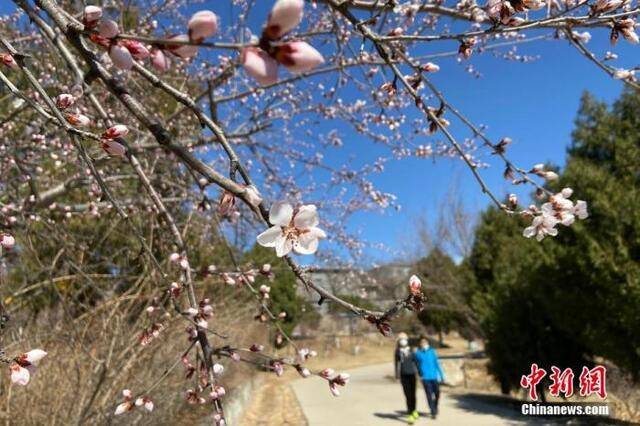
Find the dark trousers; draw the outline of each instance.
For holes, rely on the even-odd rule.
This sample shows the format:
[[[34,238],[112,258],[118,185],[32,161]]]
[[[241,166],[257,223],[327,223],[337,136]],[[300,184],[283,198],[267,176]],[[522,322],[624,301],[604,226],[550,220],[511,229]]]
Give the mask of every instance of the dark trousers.
[[[423,380],[423,383],[428,403],[432,416],[438,415],[438,405],[440,394],[438,381],[434,380]]]
[[[401,375],[400,378],[402,386],[406,401],[408,413],[412,413],[416,408],[416,380],[415,375]]]

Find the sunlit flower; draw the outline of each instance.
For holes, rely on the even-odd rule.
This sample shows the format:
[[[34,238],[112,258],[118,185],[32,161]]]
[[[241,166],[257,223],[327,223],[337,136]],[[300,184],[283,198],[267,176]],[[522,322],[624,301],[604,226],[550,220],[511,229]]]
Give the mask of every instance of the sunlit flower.
[[[86,27],[90,29],[95,27],[102,16],[102,9],[99,7],[90,5],[85,7],[83,15],[83,22]]]
[[[269,16],[266,27],[264,32],[269,39],[275,40],[280,38],[299,25],[303,16],[304,0],[278,0],[274,5]]]
[[[265,247],[274,247],[278,257],[286,256],[292,249],[297,253],[302,254],[312,254],[316,252],[319,243],[319,239],[326,238],[325,232],[316,226],[319,224],[318,216],[315,205],[304,205],[295,211],[291,205],[285,202],[275,202],[271,207],[269,215],[269,219],[273,226],[259,235],[258,234],[257,240],[259,244]]]
[[[295,41],[287,43],[278,47],[275,55],[277,60],[286,67],[289,71],[297,73],[308,71],[316,67],[324,62],[324,58],[314,47],[303,41]]]
[[[185,44],[169,44],[167,47],[171,53],[182,58],[186,59],[191,58],[196,56],[198,52],[198,47],[193,45]],[[190,37],[186,34],[181,34],[172,37],[171,36],[169,40],[184,42],[190,42]]]
[[[241,62],[246,73],[262,85],[268,85],[276,83],[278,80],[278,64],[276,60],[269,56],[266,52],[261,49],[252,47],[249,47],[242,50],[241,57]]]
[[[218,18],[214,13],[208,10],[204,10],[196,13],[191,17],[188,23],[189,34],[189,38],[196,43],[200,43],[206,38],[210,37],[217,32],[218,24]]]

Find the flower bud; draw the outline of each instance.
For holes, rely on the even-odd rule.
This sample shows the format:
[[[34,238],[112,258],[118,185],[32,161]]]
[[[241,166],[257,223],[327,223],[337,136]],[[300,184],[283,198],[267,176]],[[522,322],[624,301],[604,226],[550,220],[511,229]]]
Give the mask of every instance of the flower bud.
[[[126,153],[126,147],[118,142],[114,140],[107,139],[103,139],[101,143],[101,147],[108,155],[116,157],[123,157]]]
[[[249,47],[242,50],[241,57],[241,62],[246,73],[260,84],[264,86],[276,83],[278,79],[278,73],[277,62],[264,51],[258,48]]]
[[[134,59],[139,60],[146,59],[149,55],[149,51],[146,46],[142,43],[138,41],[134,40],[123,40],[122,45],[130,52]]]
[[[0,62],[1,62],[6,66],[12,69],[17,69],[18,65],[14,58],[11,54],[7,53],[0,53]]]
[[[66,114],[65,115],[65,119],[71,124],[75,126],[82,127],[87,127],[90,125],[91,121],[88,117],[82,114],[68,113]]]
[[[121,45],[112,45],[109,50],[109,55],[115,67],[124,70],[130,70],[133,66],[133,58],[131,54],[127,48]]]
[[[164,54],[163,50],[156,48],[152,48],[151,53],[150,51],[151,61],[152,65],[156,70],[164,72],[169,70],[171,65],[168,56]]]
[[[115,21],[111,20],[103,20],[98,27],[98,32],[100,36],[107,39],[111,39],[116,37],[119,33],[119,29],[118,25]]]
[[[85,26],[89,29],[91,29],[95,27],[102,16],[102,9],[99,7],[91,5],[85,7],[83,15],[83,22]]]
[[[75,103],[75,99],[73,95],[69,94],[59,94],[55,99],[56,106],[60,109],[66,109],[73,105]]]
[[[8,234],[0,234],[0,246],[5,249],[12,249],[15,245],[15,239],[12,235]]]
[[[188,23],[189,35],[190,40],[199,43],[216,33],[218,26],[218,18],[214,13],[208,10],[204,10],[196,13],[191,17]]]
[[[412,275],[409,280],[409,289],[411,293],[417,293],[421,291],[421,281],[416,275]]]
[[[278,0],[274,5],[270,13],[264,33],[270,40],[277,40],[299,25],[303,16],[304,0]]]
[[[297,73],[308,71],[325,62],[323,56],[313,47],[307,43],[302,41],[293,41],[278,47],[276,53],[276,59],[288,69],[289,71]]]
[[[166,46],[173,54],[184,59],[192,58],[196,56],[198,52],[197,46],[190,45],[186,44],[170,44]],[[189,36],[186,34],[181,34],[172,37],[171,36],[169,40],[184,42],[190,42]]]
[[[107,129],[103,135],[103,138],[112,139],[118,138],[126,136],[129,132],[129,130],[125,125],[119,124],[111,127]]]

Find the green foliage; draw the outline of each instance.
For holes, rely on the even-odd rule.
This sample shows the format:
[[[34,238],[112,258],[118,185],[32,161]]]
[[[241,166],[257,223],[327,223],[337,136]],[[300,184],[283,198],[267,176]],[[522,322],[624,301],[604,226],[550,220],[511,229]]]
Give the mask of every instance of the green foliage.
[[[418,275],[424,280],[423,289],[428,304],[434,305],[434,309],[426,309],[419,313],[418,317],[422,324],[439,333],[445,333],[454,329],[464,333],[468,325],[465,317],[462,312],[466,303],[469,289],[473,282],[473,277],[466,264],[456,265],[449,255],[435,247],[428,256],[418,261],[415,267]]]
[[[567,186],[574,189],[573,200],[586,200],[589,204],[590,217],[585,221],[561,228],[558,237],[546,239],[540,243],[521,237],[524,220],[509,218],[492,207],[482,215],[469,261],[477,280],[472,300],[488,342],[487,351],[491,359],[490,369],[506,388],[516,384],[533,361],[545,366],[575,367],[586,363],[595,356],[602,356],[637,377],[640,367],[640,315],[637,310],[640,300],[640,195],[639,187],[640,151],[640,120],[637,113],[640,105],[639,96],[627,92],[610,109],[587,94],[583,97],[568,155],[567,164],[560,177],[550,188],[555,192]]]

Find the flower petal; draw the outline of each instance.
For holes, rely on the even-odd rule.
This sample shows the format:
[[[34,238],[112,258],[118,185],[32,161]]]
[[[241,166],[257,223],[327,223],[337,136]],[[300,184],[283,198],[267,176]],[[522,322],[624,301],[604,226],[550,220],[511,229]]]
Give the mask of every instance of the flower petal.
[[[269,219],[272,225],[288,226],[291,221],[293,214],[293,210],[292,206],[288,203],[284,201],[281,201],[273,203],[270,209],[269,215]]]
[[[257,241],[261,246],[268,247],[275,247],[276,241],[278,237],[282,236],[282,230],[280,226],[273,226],[257,236]]]
[[[306,229],[317,226],[319,222],[316,206],[314,205],[302,205],[294,217],[294,226],[299,229]]]
[[[275,245],[276,253],[277,257],[282,257],[286,255],[291,251],[293,246],[293,242],[289,239],[282,235],[276,239]]]

